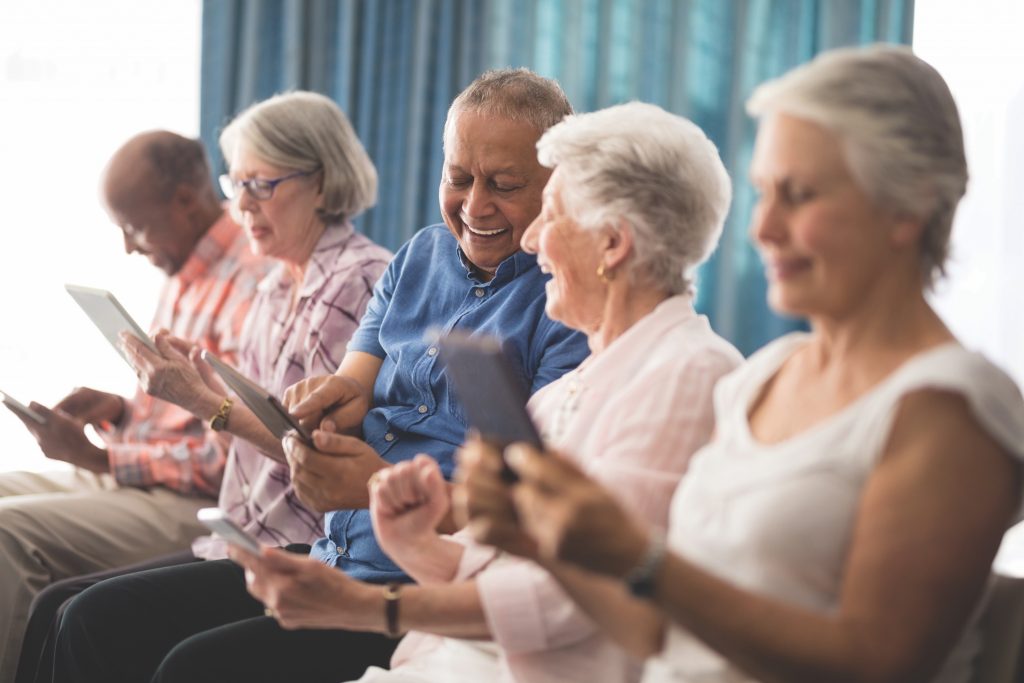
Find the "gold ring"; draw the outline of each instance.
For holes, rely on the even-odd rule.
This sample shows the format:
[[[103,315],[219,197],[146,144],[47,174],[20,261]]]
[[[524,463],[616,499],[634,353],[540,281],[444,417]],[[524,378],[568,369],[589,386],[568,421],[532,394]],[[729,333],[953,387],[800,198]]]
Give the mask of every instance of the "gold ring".
[[[374,485],[378,482],[380,475],[383,470],[375,470],[370,476],[367,483],[368,488],[372,489]]]

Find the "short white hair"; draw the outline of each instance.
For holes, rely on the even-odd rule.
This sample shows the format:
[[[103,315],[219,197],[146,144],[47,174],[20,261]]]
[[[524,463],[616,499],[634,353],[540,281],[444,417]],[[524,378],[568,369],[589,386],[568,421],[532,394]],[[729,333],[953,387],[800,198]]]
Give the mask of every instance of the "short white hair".
[[[693,272],[710,254],[718,243],[731,198],[731,183],[714,144],[695,123],[650,104],[633,102],[589,113],[570,116],[547,131],[536,144],[541,165],[562,168],[563,198],[567,210],[582,227],[592,230],[626,221],[634,232],[634,254],[627,267],[632,281],[642,281],[675,295],[693,290]]]
[[[236,117],[220,134],[220,144],[225,158],[230,162],[237,145],[242,141],[264,162],[292,171],[322,171],[323,206],[317,211],[320,217],[328,226],[349,219],[375,204],[377,189],[377,171],[347,118],[334,101],[318,93],[297,91],[278,95],[251,106]]]
[[[940,73],[904,46],[876,45],[866,47],[839,49],[823,53],[812,61],[758,87],[747,102],[747,112],[756,117],[780,113],[813,122],[839,136],[852,177],[878,206],[924,222],[920,256],[923,284],[929,288],[944,273],[955,209],[966,190],[968,175],[961,124],[954,99]]]

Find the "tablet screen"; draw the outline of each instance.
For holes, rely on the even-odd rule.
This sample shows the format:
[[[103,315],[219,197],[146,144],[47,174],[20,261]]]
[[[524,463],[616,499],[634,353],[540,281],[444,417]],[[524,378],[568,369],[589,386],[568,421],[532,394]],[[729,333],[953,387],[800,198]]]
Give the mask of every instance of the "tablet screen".
[[[155,345],[147,334],[131,317],[110,291],[68,284],[65,288],[119,354],[127,360],[119,342],[120,333],[126,331],[135,335],[155,353],[160,354]]]

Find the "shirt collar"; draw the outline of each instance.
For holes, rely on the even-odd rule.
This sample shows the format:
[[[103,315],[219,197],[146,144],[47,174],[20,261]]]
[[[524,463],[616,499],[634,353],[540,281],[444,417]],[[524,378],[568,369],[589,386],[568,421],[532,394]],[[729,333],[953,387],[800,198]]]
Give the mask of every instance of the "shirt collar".
[[[476,273],[477,269],[466,256],[461,246],[457,246],[457,255],[466,272],[466,276],[474,287],[483,286],[500,286],[509,282],[519,275],[537,267],[537,259],[535,255],[529,254],[520,250],[511,255],[501,262],[496,270],[493,278],[485,283]]]
[[[298,294],[300,298],[309,297],[319,290],[335,270],[334,265],[339,253],[345,249],[354,234],[354,229],[351,223],[345,222],[327,226],[311,253]],[[279,263],[269,276],[259,286],[259,290],[272,290],[277,289],[290,290],[294,283],[291,273],[284,264]]]
[[[226,210],[197,242],[187,260],[174,276],[181,284],[183,289],[188,287],[191,283],[206,275],[214,264],[218,263],[239,236],[242,230],[231,218]]]

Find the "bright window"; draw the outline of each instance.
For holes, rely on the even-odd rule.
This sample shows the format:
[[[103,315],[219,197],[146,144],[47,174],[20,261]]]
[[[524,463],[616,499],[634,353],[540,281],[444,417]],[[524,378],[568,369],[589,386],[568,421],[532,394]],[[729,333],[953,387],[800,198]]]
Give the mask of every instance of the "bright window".
[[[969,190],[959,209],[954,227],[950,276],[934,298],[936,306],[956,335],[968,346],[980,350],[1013,375],[1019,384],[1024,384],[1024,311],[1019,302],[1024,286],[1024,110],[1024,45],[1024,4],[1017,0],[919,0],[915,7],[914,45],[918,54],[936,67],[945,77],[957,101],[964,127],[970,174]]]
[[[166,128],[191,136],[198,135],[198,118],[201,0],[105,0],[99,3],[70,0],[0,1],[0,193],[4,197],[0,259],[0,311],[3,333],[0,337],[0,388],[26,403],[35,400],[50,406],[75,386],[88,386],[131,395],[135,376],[63,290],[65,281],[111,289],[144,327],[149,324],[163,275],[140,256],[126,257],[119,230],[109,222],[98,201],[99,175],[108,157],[126,138],[145,129]],[[52,468],[15,416],[0,407],[0,470]]]

